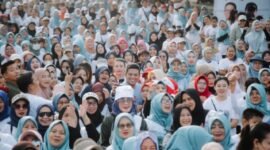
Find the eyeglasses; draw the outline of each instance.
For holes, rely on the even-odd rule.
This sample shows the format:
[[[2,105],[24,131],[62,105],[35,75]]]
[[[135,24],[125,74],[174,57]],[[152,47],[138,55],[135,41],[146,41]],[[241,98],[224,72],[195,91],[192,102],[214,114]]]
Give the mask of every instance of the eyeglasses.
[[[168,98],[163,98],[161,101],[161,103],[166,104],[171,104],[172,102],[172,100]]]
[[[122,130],[126,127],[128,129],[129,129],[134,126],[130,123],[126,123],[128,124],[119,124],[118,127]]]
[[[117,101],[120,103],[129,103],[133,101],[133,98],[121,98]]]
[[[23,104],[23,105],[16,104],[14,107],[16,108],[14,109],[21,109],[19,108],[27,109],[27,104]]]
[[[51,112],[40,112],[39,115],[39,117],[44,117],[46,115],[48,117],[50,117],[54,114]]]

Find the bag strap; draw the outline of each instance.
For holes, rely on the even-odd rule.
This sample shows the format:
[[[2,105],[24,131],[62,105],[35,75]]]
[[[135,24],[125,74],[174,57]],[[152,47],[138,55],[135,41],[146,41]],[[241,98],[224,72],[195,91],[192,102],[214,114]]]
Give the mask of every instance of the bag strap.
[[[216,111],[217,111],[216,107],[212,99],[211,100],[212,104],[215,110]]]

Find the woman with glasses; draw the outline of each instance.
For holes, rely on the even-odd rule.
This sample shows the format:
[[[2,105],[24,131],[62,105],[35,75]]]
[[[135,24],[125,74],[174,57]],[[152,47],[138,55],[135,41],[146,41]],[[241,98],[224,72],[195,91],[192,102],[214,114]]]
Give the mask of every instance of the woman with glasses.
[[[204,102],[211,94],[210,90],[209,92],[208,83],[209,85],[207,77],[203,76],[197,76],[199,77],[195,78],[194,86],[198,93],[199,93],[201,101]]]
[[[152,132],[157,136],[159,143],[162,143],[164,136],[171,130],[171,126],[173,122],[172,112],[173,104],[173,100],[170,95],[169,95],[166,93],[159,93],[152,99],[151,104],[150,115],[145,120],[148,126],[148,130]]]
[[[132,116],[128,113],[120,113],[116,118],[114,124],[113,131],[112,131],[114,136],[113,136],[112,140],[112,144],[108,147],[107,146],[106,150],[122,150],[123,144],[126,139],[135,135],[136,135],[137,132],[135,126],[135,121],[134,121]]]
[[[70,136],[67,124],[63,121],[59,120],[57,120],[50,124],[50,125],[48,129],[45,134],[44,139],[44,143],[42,147],[42,149],[47,150],[55,150],[53,149],[62,150],[70,150],[69,144],[69,140]]]
[[[14,137],[16,136],[16,132],[18,125],[19,120],[25,116],[28,116],[30,111],[30,105],[29,101],[25,95],[23,94],[18,94],[14,96],[11,101],[10,119],[10,122],[9,122],[3,126],[1,126],[2,131],[4,131],[4,133],[8,133],[14,136]]]
[[[16,140],[18,140],[20,135],[25,132],[29,130],[33,130],[37,131],[39,129],[37,129],[38,127],[36,122],[34,118],[30,116],[26,116],[22,117],[19,121],[18,126],[16,131],[16,135],[15,136]]]
[[[139,131],[145,130],[147,129],[147,125],[143,118],[137,115],[136,114],[136,108],[134,96],[134,91],[132,87],[128,85],[123,85],[116,88],[115,100],[112,106],[112,115],[108,117],[105,118],[101,126],[101,145],[104,146],[109,146],[110,144],[110,138],[112,134],[111,131],[115,119],[119,114],[124,112],[127,113],[131,114],[133,119],[135,123],[134,126],[138,132]]]
[[[54,112],[53,107],[52,105],[44,104],[45,105],[40,105],[37,109],[37,113],[36,120],[38,127],[38,132],[42,135],[40,136],[44,137],[44,135],[49,126],[54,120]]]

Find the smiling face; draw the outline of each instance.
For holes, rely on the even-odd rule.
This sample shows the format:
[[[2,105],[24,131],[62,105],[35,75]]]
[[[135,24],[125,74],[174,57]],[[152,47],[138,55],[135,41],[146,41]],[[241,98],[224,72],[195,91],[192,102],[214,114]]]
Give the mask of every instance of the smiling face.
[[[126,139],[132,136],[133,136],[134,126],[132,122],[127,118],[124,118],[120,119],[118,126],[119,130],[119,136],[124,139]]]
[[[216,78],[215,77],[212,73],[208,74],[207,76],[209,84],[209,87],[214,87],[214,83]]]
[[[37,58],[33,58],[31,62],[31,69],[34,70],[35,70],[41,67],[41,63],[40,62]]]
[[[87,99],[87,103],[88,105],[87,109],[87,113],[92,114],[96,113],[97,109],[98,109],[98,104],[96,100],[92,98],[88,98],[90,99]]]
[[[51,130],[49,133],[49,142],[52,146],[57,148],[61,146],[63,144],[66,137],[64,128],[62,124],[56,124]]]
[[[189,106],[189,108],[192,112],[194,110],[196,105],[195,100],[186,93],[185,92],[182,96],[182,103],[184,103],[188,108]]]
[[[52,112],[51,111],[48,107],[42,107],[40,110],[39,114],[38,115],[38,122],[43,126],[49,126],[50,124],[51,123],[52,123],[54,117]]]
[[[207,87],[207,83],[205,79],[199,79],[198,83],[197,84],[198,89],[197,89],[199,93],[203,93],[205,91]]]
[[[105,70],[103,71],[99,74],[99,82],[104,83],[102,84],[106,84],[109,80],[109,78],[110,76],[108,71]]]
[[[121,98],[117,100],[119,107],[120,111],[123,112],[129,113],[131,111],[133,103],[133,98]]]
[[[181,64],[180,62],[176,61],[174,63],[173,61],[172,68],[174,72],[180,72]]]
[[[126,80],[129,85],[134,86],[135,86],[138,81],[139,81],[140,77],[140,71],[137,69],[135,69],[131,68],[127,70],[126,76]]]
[[[214,141],[218,142],[222,142],[224,140],[225,136],[225,129],[223,125],[219,120],[215,120],[211,126],[211,134],[213,135],[214,139]]]
[[[261,75],[261,79],[263,84],[268,85],[270,81],[270,72],[265,70],[266,71],[263,71]]]
[[[229,84],[228,86],[228,83],[224,80],[219,80],[214,87],[217,94],[218,95],[222,97],[227,96],[227,92]]]
[[[165,113],[171,113],[172,107],[172,100],[167,96],[163,96],[163,97],[161,101],[162,111]]]
[[[184,107],[180,113],[180,115],[179,122],[181,126],[187,126],[191,125],[192,121],[192,117],[190,111],[187,109],[185,108]]]
[[[50,86],[50,81],[51,77],[50,79],[50,73],[48,71],[44,71],[41,76],[41,78],[39,78],[40,87],[49,88]]]
[[[24,100],[19,100],[14,104],[13,105],[15,109],[15,112],[17,117],[22,118],[22,117],[27,115],[28,110],[27,105],[28,105],[26,101]]]
[[[83,87],[83,81],[79,78],[78,78],[74,81],[73,86],[75,94],[76,93],[80,93]]]
[[[57,105],[57,110],[59,111],[65,106],[69,104],[69,99],[68,101],[67,97],[63,96],[65,97],[61,97]]]
[[[261,103],[261,97],[258,91],[259,90],[253,89],[252,91],[251,89],[250,98],[251,103],[256,105],[257,104]]]
[[[227,57],[229,60],[233,60],[236,54],[235,49],[233,47],[229,47],[227,50]]]

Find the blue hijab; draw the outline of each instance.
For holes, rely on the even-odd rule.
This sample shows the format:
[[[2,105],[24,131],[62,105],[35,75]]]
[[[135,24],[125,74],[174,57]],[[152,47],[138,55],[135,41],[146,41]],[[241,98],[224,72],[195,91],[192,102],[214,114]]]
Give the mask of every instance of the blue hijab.
[[[38,126],[35,120],[32,116],[26,116],[22,117],[19,121],[18,126],[16,132],[15,139],[18,140],[20,135],[22,134],[22,130],[25,124],[29,121],[30,121],[34,124],[37,129],[38,127]]]
[[[224,29],[223,29],[219,27],[218,28],[216,37],[218,38],[225,35],[226,34],[228,34],[229,36],[230,32],[229,27],[226,21],[222,20],[221,21],[220,19],[219,24],[222,22],[226,24],[226,28]],[[225,39],[222,43],[225,45],[230,45],[230,42],[229,37]]]
[[[54,111],[58,112],[61,110],[57,110],[59,101],[62,97],[65,97],[70,101],[69,97],[64,93],[58,93],[60,94],[56,94],[53,98],[53,103]]]
[[[38,114],[40,113],[41,109],[45,107],[49,108],[53,115],[54,117],[54,110],[52,105],[48,104],[42,104],[44,105],[40,105],[37,109],[37,113],[35,114],[37,114],[36,119],[38,127],[38,131],[42,136],[43,138],[44,136],[44,135],[49,126],[45,126],[41,125],[38,119]]]
[[[18,125],[18,121],[19,123],[20,118],[16,115],[14,105],[16,104],[12,104],[10,113],[10,117],[11,121],[10,122],[11,126],[13,126],[17,127]],[[29,101],[24,99],[22,100],[26,101],[27,107],[27,114],[25,115],[29,115],[30,109]],[[20,101],[19,99],[18,101]]]
[[[268,71],[266,72],[270,73],[270,69],[268,68],[264,68],[260,69],[258,77],[259,81],[262,83],[261,77],[263,72]]]
[[[121,137],[120,137],[119,133],[120,131],[118,126],[120,121],[121,121],[122,118],[126,118],[130,120],[133,125],[133,136],[137,134],[135,127],[135,123],[132,116],[128,113],[120,113],[116,118],[114,123],[113,134],[112,144],[113,150],[122,150],[123,144],[125,140]]]
[[[179,128],[172,136],[169,141],[166,147],[166,149],[171,150],[200,150],[203,145],[207,143],[212,141],[213,139],[212,135],[211,135],[203,128],[199,126],[195,126],[191,125],[193,126],[187,126]]]
[[[181,63],[186,63],[187,65],[188,69],[188,73],[186,74],[193,75],[195,72],[196,74],[196,63],[194,64],[189,64],[187,63],[188,61],[188,56],[191,52],[192,53],[195,55],[196,58],[196,56],[195,52],[191,50],[187,50],[186,52],[185,50],[184,56],[185,60],[186,61]]]
[[[247,108],[252,108],[258,110],[263,113],[263,114],[268,116],[270,115],[270,111],[268,107],[267,106],[267,101],[266,92],[264,86],[262,84],[254,83],[250,85],[247,90],[246,98],[246,102]],[[254,88],[255,89],[258,91],[261,98],[261,99],[260,103],[256,104],[254,104],[251,102],[251,98],[250,96],[251,92]]]
[[[80,49],[80,54],[84,55],[85,53],[84,46],[84,42],[82,37],[78,36],[74,39],[73,40],[73,46],[77,45]]]
[[[163,112],[162,107],[162,99],[164,96],[168,96],[170,99],[170,96],[166,93],[159,93],[152,99],[151,104],[150,115],[147,117],[151,120],[157,123],[163,127],[168,131],[169,131],[173,122],[173,120],[172,113],[167,113]],[[174,105],[170,106],[173,107],[173,106]]]
[[[209,116],[208,127],[207,126],[208,130],[208,131],[211,135],[211,128],[212,124],[216,122],[217,121],[218,121],[224,126],[225,134],[224,139],[219,143],[223,146],[224,150],[228,150],[230,149],[232,145],[231,140],[231,128],[229,119],[223,114],[215,112],[212,112],[214,113],[210,115],[212,116]]]
[[[263,63],[260,57],[258,56],[254,56],[250,61],[248,71],[248,76],[251,77],[258,78],[259,74],[259,71],[256,71],[253,67],[254,63],[253,65],[254,61],[260,61],[263,65]]]
[[[70,150],[69,143],[69,136],[70,136],[67,124],[63,121],[61,120],[57,120],[53,122],[52,122],[49,127],[45,134],[44,139],[43,149],[46,150]],[[63,126],[65,133],[65,138],[63,144],[58,147],[53,147],[50,142],[49,135],[52,130],[54,126],[59,125],[57,124],[61,124]]]
[[[116,116],[117,115],[121,113],[122,113],[122,112],[119,107],[118,101],[116,100],[114,100],[112,107],[112,114]],[[135,101],[133,101],[131,110],[130,110],[129,114],[134,115],[136,114],[136,108]]]
[[[4,104],[4,108],[2,112],[0,112],[0,121],[1,121],[9,117],[10,113],[9,99],[7,93],[1,90],[0,91],[0,98],[3,102]]]
[[[52,13],[52,16],[50,20],[50,27],[54,29],[55,28],[60,26],[60,20],[59,15],[59,11],[55,9]]]

